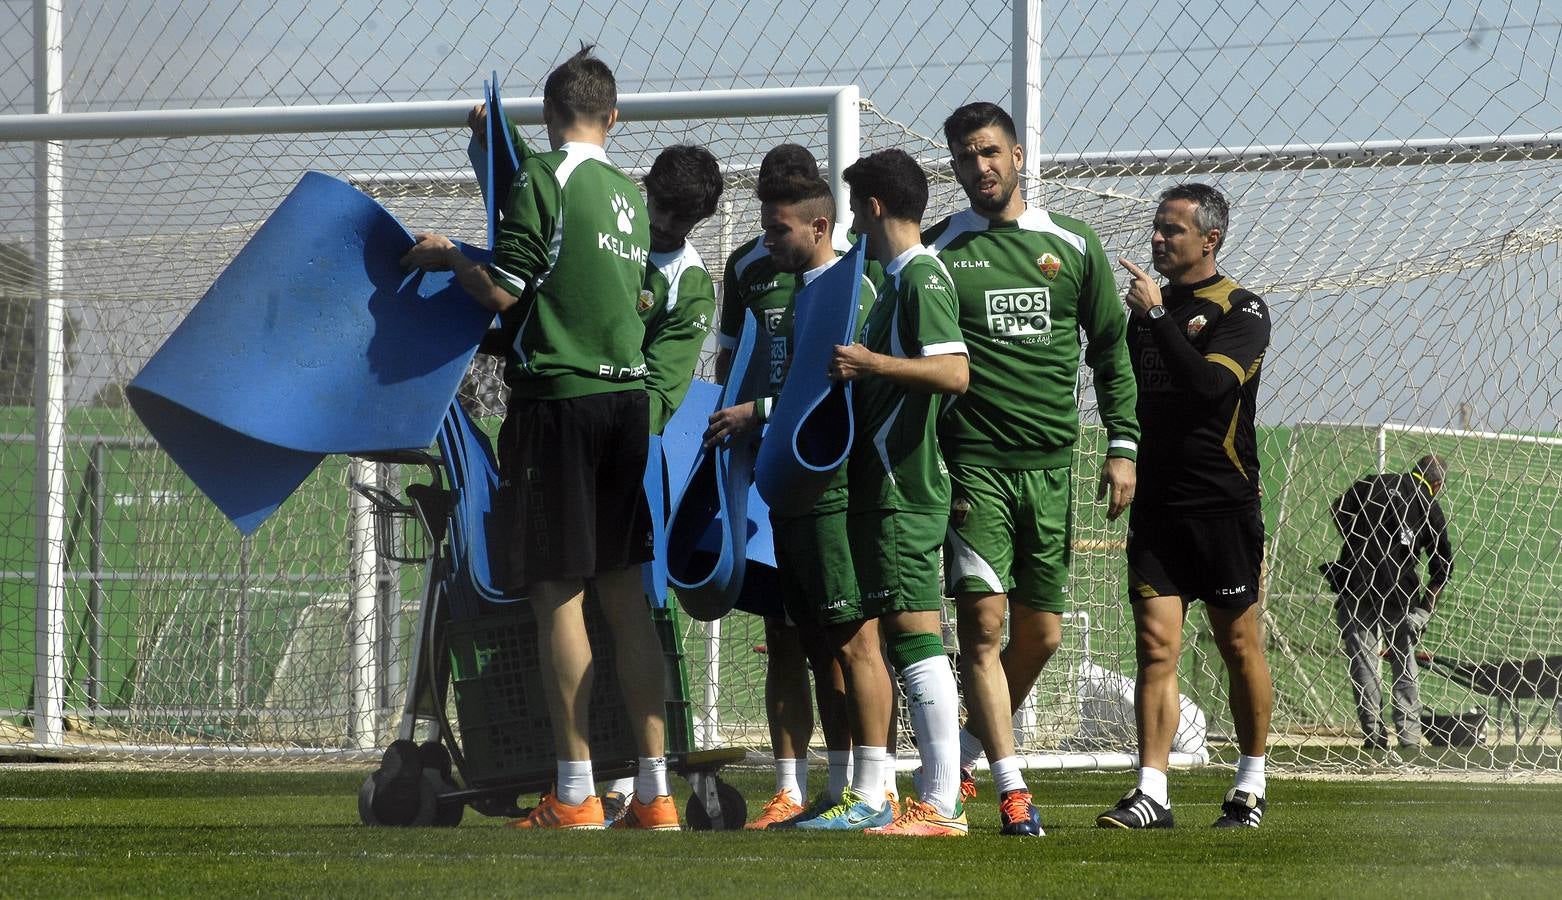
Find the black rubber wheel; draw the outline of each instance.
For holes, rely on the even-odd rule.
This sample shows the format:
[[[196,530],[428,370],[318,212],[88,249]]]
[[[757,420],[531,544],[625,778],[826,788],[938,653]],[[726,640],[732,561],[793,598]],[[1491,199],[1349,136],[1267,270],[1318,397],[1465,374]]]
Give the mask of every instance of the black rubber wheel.
[[[378,770],[369,776],[360,788],[358,799],[360,819],[365,824],[375,826],[406,826],[431,824],[434,816],[436,790],[424,777],[424,768],[415,744],[406,740],[397,740],[387,747]]]
[[[457,790],[458,786],[453,777],[452,759],[446,747],[439,740],[432,740],[419,745],[418,750],[426,778],[432,777],[435,793],[435,810],[431,824],[437,827],[454,827],[460,824],[464,813],[465,802],[441,799],[444,794]]]
[[[716,792],[722,819],[722,830],[740,830],[746,822],[746,801],[738,790],[715,776],[711,776],[715,781]],[[685,822],[690,829],[698,831],[713,830],[713,822],[700,795],[700,791],[697,787],[686,805],[685,814]]]
[[[418,752],[423,768],[436,770],[445,780],[452,781],[452,759],[446,747],[439,740],[430,740],[418,745]]]

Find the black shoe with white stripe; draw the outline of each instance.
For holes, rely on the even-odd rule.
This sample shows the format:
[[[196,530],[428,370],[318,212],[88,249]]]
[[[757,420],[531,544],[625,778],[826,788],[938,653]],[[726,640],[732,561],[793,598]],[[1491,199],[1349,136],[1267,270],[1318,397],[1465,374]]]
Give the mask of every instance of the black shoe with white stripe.
[[[1097,827],[1130,829],[1153,828],[1173,828],[1173,817],[1171,811],[1140,790],[1136,788],[1123,796],[1115,807],[1100,814],[1096,820]]]
[[[1226,794],[1221,815],[1212,825],[1217,828],[1238,827],[1259,828],[1266,806],[1265,798],[1246,791],[1232,789]]]

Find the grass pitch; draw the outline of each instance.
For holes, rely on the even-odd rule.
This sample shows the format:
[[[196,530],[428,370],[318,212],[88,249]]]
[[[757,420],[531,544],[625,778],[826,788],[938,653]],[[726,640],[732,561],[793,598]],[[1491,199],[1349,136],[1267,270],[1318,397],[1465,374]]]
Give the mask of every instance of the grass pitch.
[[[495,896],[900,896],[1497,897],[1554,896],[1562,879],[1562,785],[1272,780],[1266,825],[1257,832],[1208,829],[1230,779],[1226,772],[1173,773],[1176,830],[1141,834],[1097,829],[1092,820],[1131,782],[1128,774],[1032,773],[1048,837],[1038,841],[998,837],[990,781],[969,808],[974,834],[956,841],[797,833],[515,833],[471,812],[457,829],[370,829],[357,824],[354,794],[363,773],[114,772],[0,764],[0,896]],[[754,810],[768,796],[771,776],[765,771],[728,770],[727,779],[744,792]]]

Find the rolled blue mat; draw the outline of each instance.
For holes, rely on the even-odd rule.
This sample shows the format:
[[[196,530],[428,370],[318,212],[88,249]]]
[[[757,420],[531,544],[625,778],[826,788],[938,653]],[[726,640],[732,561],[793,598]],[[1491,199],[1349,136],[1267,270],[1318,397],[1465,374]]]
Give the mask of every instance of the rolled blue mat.
[[[507,208],[509,190],[521,165],[521,155],[512,140],[507,120],[503,112],[497,70],[484,83],[484,100],[486,108],[485,141],[481,147],[474,135],[469,143],[468,152],[485,204],[488,246],[493,248],[497,235],[501,211]]]
[[[692,383],[683,402],[671,418],[661,438],[667,490],[671,496],[682,491],[701,454],[703,439],[709,416],[721,402],[722,386],[696,379]],[[748,482],[747,518],[745,557],[750,565],[758,564],[774,568],[775,560],[768,506],[748,478],[729,468],[728,490],[734,490]],[[715,551],[718,547],[714,541],[700,546],[704,551]],[[658,556],[665,556],[665,543],[658,542]]]
[[[665,607],[667,600],[668,580],[666,552],[667,489],[667,471],[663,450],[663,436],[652,434],[649,439],[647,463],[643,484],[652,522],[653,556],[651,561],[642,565],[642,581],[648,601],[653,608],[660,609]]]
[[[403,273],[398,260],[414,244],[411,234],[376,202],[339,179],[308,172],[127,387],[127,399],[155,439],[244,534],[254,532],[326,455],[429,447],[493,314],[460,290],[451,273]],[[487,252],[463,246],[468,256],[485,260]]]
[[[708,622],[731,611],[741,594],[747,557],[746,545],[753,528],[749,520],[748,501],[752,467],[753,441],[745,438],[709,450],[699,443],[668,520],[666,555],[669,579],[683,608],[693,618]],[[664,432],[664,449],[669,442],[685,443],[705,430],[700,420],[715,409],[735,405],[740,397],[753,396],[755,380],[763,375],[762,365],[753,365],[758,324],[749,312],[735,354],[727,383],[713,406],[687,398],[679,411],[690,410],[681,420],[677,415]],[[702,408],[705,416],[694,416]]]
[[[850,382],[833,382],[826,373],[836,345],[852,343],[856,338],[858,300],[862,282],[864,243],[861,239],[841,259],[800,291],[794,301],[793,357],[782,392],[772,413],[756,462],[755,483],[774,514],[797,517],[810,511],[848,455],[854,435]]]

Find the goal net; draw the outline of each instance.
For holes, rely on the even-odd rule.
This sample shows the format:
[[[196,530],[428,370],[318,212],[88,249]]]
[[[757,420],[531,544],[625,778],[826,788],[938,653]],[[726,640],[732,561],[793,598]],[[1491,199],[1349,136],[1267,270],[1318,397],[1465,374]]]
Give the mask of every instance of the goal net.
[[[1149,223],[1162,188],[1193,179],[1218,185],[1234,210],[1221,269],[1267,300],[1275,321],[1257,413],[1268,541],[1262,618],[1276,690],[1272,764],[1296,770],[1373,771],[1413,767],[1556,771],[1562,764],[1555,677],[1533,662],[1562,655],[1558,436],[1562,179],[1557,18],[1538,1],[1368,4],[1332,23],[1282,0],[1188,3],[1169,14],[1142,0],[1044,3],[1019,46],[1035,45],[1038,145],[1028,147],[1033,201],[1093,225],[1111,257],[1147,262]],[[64,286],[52,298],[66,313],[65,749],[130,758],[354,759],[391,739],[422,572],[382,563],[372,685],[355,672],[349,464],[330,458],[262,530],[243,540],[147,438],[124,404],[122,389],[304,171],[347,177],[409,225],[480,243],[485,233],[459,127],[70,141],[64,142]],[[923,162],[933,187],[927,223],[965,207],[938,126],[952,108],[975,98],[1023,106],[1008,86],[1016,36],[1011,9],[942,2],[878,5],[858,19],[791,21],[738,4],[651,4],[652,16],[619,4],[545,17],[526,8],[422,20],[409,9],[263,16],[283,2],[231,2],[178,23],[74,13],[68,32],[100,45],[151,48],[68,66],[67,112],[467,98],[496,59],[513,96],[537,90],[520,72],[542,73],[580,33],[597,35],[625,93],[851,82],[861,86],[860,152],[899,146]],[[1406,469],[1426,451],[1446,457],[1455,572],[1420,649],[1454,664],[1421,672],[1421,695],[1442,743],[1396,762],[1362,750],[1330,595],[1316,568],[1338,550],[1327,504],[1359,476]],[[0,136],[0,752],[33,752],[37,659],[34,302],[41,292],[33,145]],[[1020,749],[1034,765],[1131,764],[1133,718],[1120,689],[1135,667],[1123,569],[1124,522],[1109,523],[1093,497],[1103,444],[1088,369],[1080,371],[1082,433],[1075,459],[1072,606],[1061,649],[1016,721]],[[609,155],[634,174],[675,141],[709,145],[728,173],[722,206],[692,237],[711,270],[758,228],[753,172],[766,149],[788,140],[827,154],[822,117],[754,115],[625,123],[613,134]],[[684,634],[700,739],[765,749],[763,626],[741,614]],[[1222,662],[1197,608],[1186,625],[1180,688],[1192,710],[1182,760],[1235,758]],[[0,9],[0,71],[31,67],[27,16]],[[462,392],[474,415],[499,415],[505,397],[494,370],[477,365]],[[0,120],[33,110],[31,96],[3,95]],[[174,53],[171,46],[242,47],[232,58]],[[372,694],[372,735],[355,732],[366,689]],[[387,484],[405,484],[419,473],[384,471]],[[401,72],[435,73],[413,89]]]

